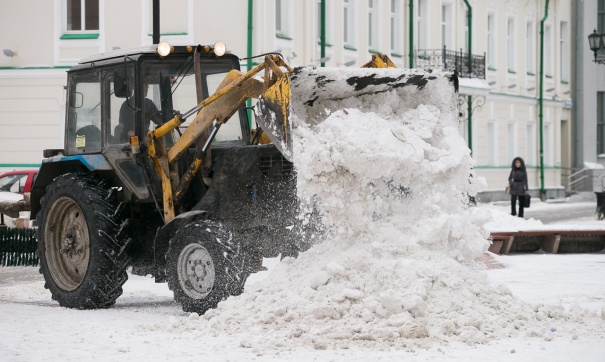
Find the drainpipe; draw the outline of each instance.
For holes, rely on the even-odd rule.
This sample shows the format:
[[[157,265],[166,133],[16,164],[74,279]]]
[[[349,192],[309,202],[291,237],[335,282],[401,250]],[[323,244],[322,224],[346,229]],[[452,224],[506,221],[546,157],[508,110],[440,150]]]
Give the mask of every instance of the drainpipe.
[[[326,54],[326,0],[321,0],[320,7],[320,53],[320,58],[325,60]],[[325,67],[326,64],[323,60],[321,63],[321,67]]]
[[[469,73],[472,73],[472,8],[468,1],[469,0],[464,0],[468,10],[467,12],[468,32],[468,67]],[[472,142],[472,96],[469,95],[467,98],[468,128],[468,146],[470,150],[472,156],[473,149]]]
[[[545,7],[545,11],[544,16],[540,22],[540,75],[539,98],[539,119],[540,135],[539,139],[540,143],[539,147],[540,161],[540,188],[541,198],[545,197],[544,170],[543,143],[543,82],[544,76],[543,72],[544,52],[544,23],[548,17],[548,12],[549,0],[546,0]]]
[[[248,0],[247,36],[247,71],[251,70],[253,66],[251,56],[252,58],[252,50],[253,18],[253,0]],[[248,120],[250,128],[252,128],[252,111],[250,108],[252,104],[250,97],[247,101],[247,106]]]
[[[409,68],[414,68],[414,14],[414,2],[413,0],[409,0]]]

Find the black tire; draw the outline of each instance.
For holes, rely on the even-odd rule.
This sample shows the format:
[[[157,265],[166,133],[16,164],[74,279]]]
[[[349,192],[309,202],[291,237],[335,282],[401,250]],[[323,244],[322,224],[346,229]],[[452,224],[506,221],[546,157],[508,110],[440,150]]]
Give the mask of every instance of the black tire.
[[[41,209],[37,218],[39,225],[37,232],[40,271],[45,277],[45,288],[49,289],[54,300],[64,307],[82,309],[105,308],[111,306],[122,293],[122,286],[127,280],[126,267],[129,261],[125,249],[130,240],[127,236],[128,221],[121,217],[123,204],[117,202],[114,189],[105,188],[103,182],[90,175],[78,174],[66,174],[56,178],[47,188],[45,196],[41,200]]]
[[[177,232],[171,240],[166,256],[166,270],[169,288],[173,291],[174,299],[180,304],[185,312],[194,312],[202,314],[208,310],[216,307],[218,303],[232,295],[238,295],[242,293],[247,275],[243,270],[244,261],[239,249],[239,245],[234,241],[231,233],[226,231],[218,222],[206,220],[193,221]]]

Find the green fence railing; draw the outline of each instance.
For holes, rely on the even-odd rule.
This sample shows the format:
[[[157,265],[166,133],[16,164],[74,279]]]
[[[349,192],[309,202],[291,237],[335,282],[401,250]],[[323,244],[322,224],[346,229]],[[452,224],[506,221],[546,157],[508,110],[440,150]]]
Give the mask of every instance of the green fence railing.
[[[36,252],[37,248],[37,243],[35,235],[35,229],[0,228],[0,266],[36,266],[40,263]]]

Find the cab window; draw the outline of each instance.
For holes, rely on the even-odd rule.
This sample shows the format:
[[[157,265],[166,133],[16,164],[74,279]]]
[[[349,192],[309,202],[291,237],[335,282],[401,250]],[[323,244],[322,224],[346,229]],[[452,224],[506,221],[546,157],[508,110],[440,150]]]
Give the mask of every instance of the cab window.
[[[184,62],[170,62],[164,61],[160,63],[153,61],[146,62],[143,67],[143,82],[148,88],[143,90],[142,98],[145,103],[146,112],[142,126],[144,133],[156,126],[158,117],[162,123],[174,117],[176,111],[185,112],[197,105],[195,77],[192,57]],[[233,67],[231,63],[214,61],[202,61],[201,67],[202,79],[202,92],[204,99],[215,93],[218,87],[228,73]],[[242,126],[238,111],[219,129],[215,141],[242,140]],[[196,116],[191,116],[179,128],[182,134]]]
[[[78,154],[97,153],[101,151],[101,90],[99,77],[95,74],[91,74],[72,75],[67,110],[67,151],[69,155]]]

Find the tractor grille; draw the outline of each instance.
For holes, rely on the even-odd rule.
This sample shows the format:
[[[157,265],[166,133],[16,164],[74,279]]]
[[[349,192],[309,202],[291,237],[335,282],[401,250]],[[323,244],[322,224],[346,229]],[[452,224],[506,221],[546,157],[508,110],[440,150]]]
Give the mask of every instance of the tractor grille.
[[[288,161],[281,155],[277,156],[268,156],[260,158],[260,170],[262,174],[266,176],[270,176],[279,177],[288,176],[292,174],[293,167],[292,163]]]

